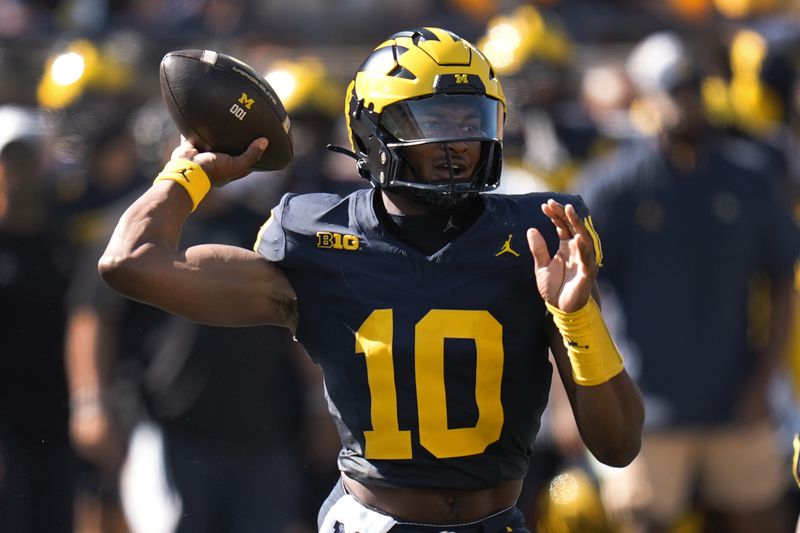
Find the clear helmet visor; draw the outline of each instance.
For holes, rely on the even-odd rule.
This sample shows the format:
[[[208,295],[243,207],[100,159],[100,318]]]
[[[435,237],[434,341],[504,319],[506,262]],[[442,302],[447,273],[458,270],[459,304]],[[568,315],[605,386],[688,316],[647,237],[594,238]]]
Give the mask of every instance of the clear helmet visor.
[[[387,106],[381,113],[380,126],[401,143],[411,142],[415,144],[422,142],[465,140],[502,140],[503,105],[498,101],[483,95],[454,95],[442,94],[415,100],[407,100]]]

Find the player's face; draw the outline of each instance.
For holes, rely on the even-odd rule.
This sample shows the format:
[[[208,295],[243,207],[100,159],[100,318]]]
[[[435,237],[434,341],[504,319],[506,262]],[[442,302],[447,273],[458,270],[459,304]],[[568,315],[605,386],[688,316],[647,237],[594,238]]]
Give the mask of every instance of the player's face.
[[[472,178],[481,157],[481,141],[456,141],[438,143],[429,143],[404,148],[404,154],[409,165],[414,170],[407,169],[405,178],[410,181],[421,179],[430,182],[446,182],[451,180],[451,164],[453,176],[457,180],[468,180]],[[444,138],[474,137],[479,135],[481,130],[481,118],[479,112],[470,106],[460,105],[435,106],[416,117],[418,128],[422,130],[421,136]]]

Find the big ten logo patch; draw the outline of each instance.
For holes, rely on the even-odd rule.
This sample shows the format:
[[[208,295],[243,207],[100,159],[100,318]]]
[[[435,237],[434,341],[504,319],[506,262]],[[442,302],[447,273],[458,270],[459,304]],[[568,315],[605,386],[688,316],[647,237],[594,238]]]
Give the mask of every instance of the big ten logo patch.
[[[353,235],[343,234],[333,232],[317,232],[317,247],[320,248],[337,249],[353,251],[359,249],[360,245],[359,238]]]
[[[243,120],[247,113],[247,109],[249,111],[255,102],[254,99],[248,97],[247,93],[242,93],[241,97],[233,104],[229,110],[229,112],[235,116],[239,121]]]

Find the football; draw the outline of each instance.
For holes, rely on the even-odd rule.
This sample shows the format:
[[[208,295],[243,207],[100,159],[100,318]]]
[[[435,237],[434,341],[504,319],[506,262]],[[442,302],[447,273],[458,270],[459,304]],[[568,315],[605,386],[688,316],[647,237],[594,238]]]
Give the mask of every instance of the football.
[[[254,169],[277,170],[286,167],[292,159],[293,151],[290,120],[284,106],[270,85],[250,66],[231,56],[208,50],[182,50],[166,53],[160,64],[160,84],[163,100],[180,133],[201,151],[211,151],[237,155],[243,152],[256,137],[269,138],[269,144],[261,159],[254,165]]]

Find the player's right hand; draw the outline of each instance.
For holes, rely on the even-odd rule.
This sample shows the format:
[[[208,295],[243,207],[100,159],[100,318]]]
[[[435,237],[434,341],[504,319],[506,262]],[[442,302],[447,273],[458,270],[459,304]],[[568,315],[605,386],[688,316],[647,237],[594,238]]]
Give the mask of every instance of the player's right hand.
[[[188,159],[201,166],[209,178],[213,186],[220,187],[231,181],[242,178],[252,171],[252,167],[261,157],[268,144],[268,140],[263,137],[254,140],[242,154],[235,156],[223,153],[211,152],[199,152],[189,141],[185,140],[174,150],[171,156],[172,159]]]

